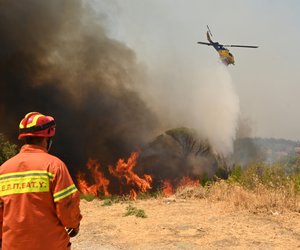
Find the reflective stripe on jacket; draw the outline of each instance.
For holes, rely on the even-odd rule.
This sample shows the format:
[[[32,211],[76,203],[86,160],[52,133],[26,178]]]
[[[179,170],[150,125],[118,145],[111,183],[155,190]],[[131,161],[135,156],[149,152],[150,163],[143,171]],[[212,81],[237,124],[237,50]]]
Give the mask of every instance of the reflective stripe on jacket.
[[[2,250],[25,250],[29,249],[34,250],[54,250],[63,250],[70,249],[69,244],[69,237],[64,228],[76,228],[79,224],[81,217],[79,207],[79,194],[64,163],[56,157],[49,154],[44,148],[33,145],[24,145],[19,154],[4,163],[0,168],[0,222],[3,223],[2,228]]]

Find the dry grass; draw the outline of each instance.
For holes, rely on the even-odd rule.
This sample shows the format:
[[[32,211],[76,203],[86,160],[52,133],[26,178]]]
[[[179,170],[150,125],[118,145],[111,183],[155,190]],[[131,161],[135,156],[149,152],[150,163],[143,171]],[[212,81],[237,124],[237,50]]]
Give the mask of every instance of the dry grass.
[[[180,186],[176,191],[175,196],[176,198],[185,199],[198,199],[205,198],[207,195],[206,189],[205,189],[201,186],[197,187],[193,186]]]
[[[189,199],[206,199],[210,202],[223,202],[226,207],[238,210],[247,210],[256,213],[260,212],[281,213],[289,211],[294,212],[300,212],[300,194],[294,191],[292,185],[290,186],[271,188],[259,183],[254,187],[250,189],[243,186],[239,183],[221,180],[205,187],[182,187],[178,189],[175,195],[176,198]]]
[[[258,184],[252,189],[248,189],[244,187],[237,183],[229,183],[224,181],[220,181],[211,186],[207,197],[209,200],[216,201],[220,200],[225,201],[230,205],[237,208],[245,209],[249,210],[253,212],[280,212],[289,211],[300,212],[300,196],[292,191],[286,188],[278,187],[280,188],[269,188],[262,184]]]

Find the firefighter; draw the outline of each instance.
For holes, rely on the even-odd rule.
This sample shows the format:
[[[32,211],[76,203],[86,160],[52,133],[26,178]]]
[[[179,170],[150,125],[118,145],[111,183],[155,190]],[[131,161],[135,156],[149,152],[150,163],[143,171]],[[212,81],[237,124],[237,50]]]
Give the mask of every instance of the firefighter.
[[[37,112],[30,112],[20,121],[18,139],[25,142],[18,154],[7,161],[0,168],[0,215],[2,242],[2,250],[64,250],[71,249],[70,237],[74,236],[78,233],[81,217],[79,206],[79,194],[72,180],[65,164],[58,158],[48,153],[52,142],[52,138],[55,134],[55,122],[53,117],[44,115]]]

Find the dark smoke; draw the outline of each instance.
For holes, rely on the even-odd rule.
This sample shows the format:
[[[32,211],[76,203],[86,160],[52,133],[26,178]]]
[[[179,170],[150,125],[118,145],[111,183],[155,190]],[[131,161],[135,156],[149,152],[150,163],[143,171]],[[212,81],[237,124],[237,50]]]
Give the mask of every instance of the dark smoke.
[[[57,124],[57,133],[53,147],[52,153],[62,158],[67,163],[73,175],[78,169],[83,168],[89,157],[99,159],[102,166],[113,164],[121,157],[126,157],[140,145],[144,143],[148,137],[156,127],[157,123],[156,117],[147,107],[134,89],[135,84],[144,84],[136,81],[140,69],[136,62],[134,52],[123,44],[109,38],[106,32],[87,5],[78,0],[53,0],[49,1],[33,0],[0,0],[0,131],[9,136],[11,140],[16,141],[18,124],[24,115],[31,111],[38,111],[55,117]]]

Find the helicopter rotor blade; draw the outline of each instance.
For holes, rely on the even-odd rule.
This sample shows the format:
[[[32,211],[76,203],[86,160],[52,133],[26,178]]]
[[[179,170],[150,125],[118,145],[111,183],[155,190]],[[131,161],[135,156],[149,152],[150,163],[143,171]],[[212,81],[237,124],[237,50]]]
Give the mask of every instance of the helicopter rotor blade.
[[[225,47],[234,47],[249,48],[258,48],[258,46],[254,46],[244,45],[222,45]]]
[[[198,44],[209,45],[207,46],[212,46],[212,44],[211,43],[203,42],[197,42]]]
[[[212,38],[213,36],[208,25],[207,26],[208,31],[210,34]]]

